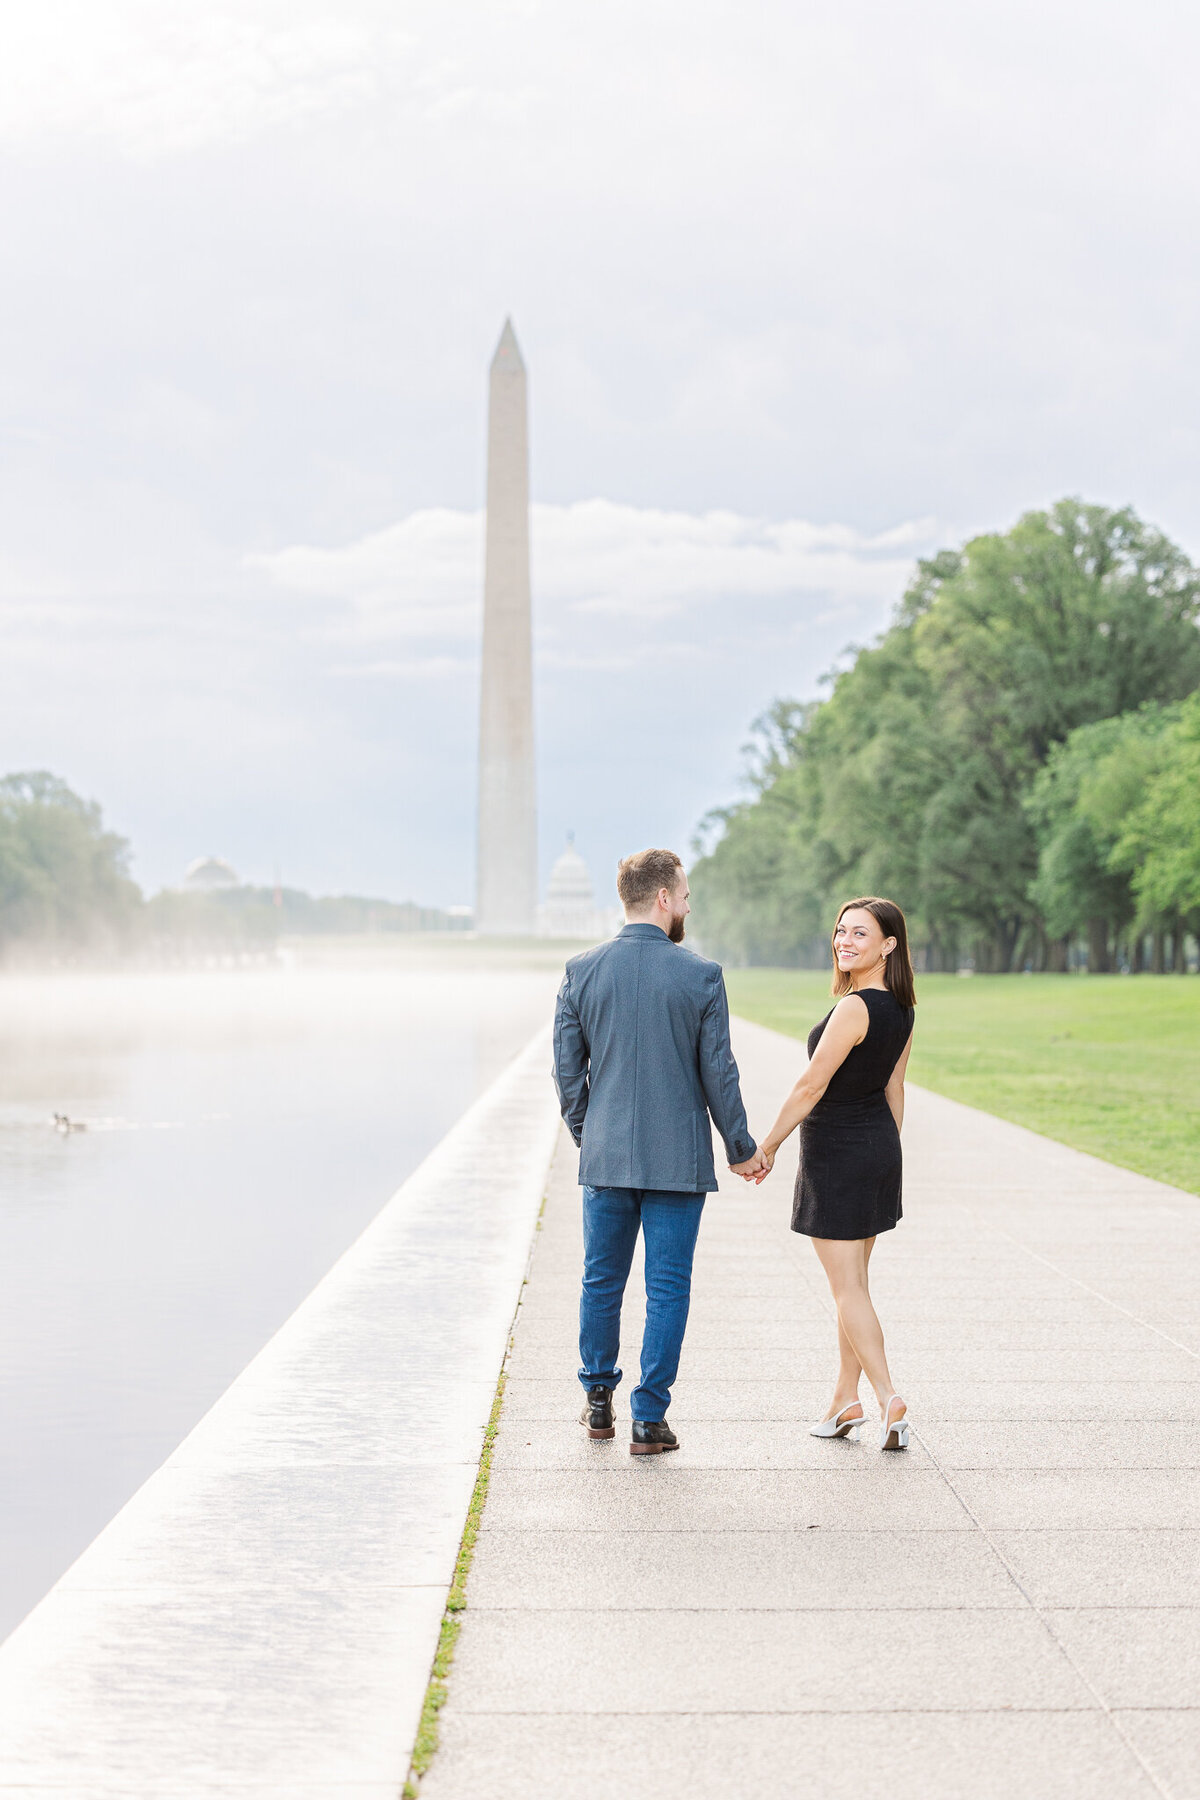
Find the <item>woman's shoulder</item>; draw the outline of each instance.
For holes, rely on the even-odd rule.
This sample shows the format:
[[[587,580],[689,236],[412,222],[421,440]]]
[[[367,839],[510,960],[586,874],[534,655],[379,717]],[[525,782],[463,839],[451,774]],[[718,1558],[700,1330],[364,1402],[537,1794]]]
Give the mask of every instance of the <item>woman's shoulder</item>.
[[[818,1023],[813,1027],[813,1031],[822,1031],[834,1021],[844,1022],[851,1019],[860,1022],[865,1012],[869,1018],[869,1010],[863,1006],[860,995],[856,993],[848,993],[835,1000],[834,1004]]]
[[[851,992],[839,998],[827,1016],[827,1022],[837,1022],[840,1028],[851,1028],[864,1034],[870,1022],[871,1010],[865,1001],[861,992]]]
[[[863,995],[870,990],[857,990],[844,994],[836,1002],[832,1012],[852,1012],[860,1010],[866,1003]]]

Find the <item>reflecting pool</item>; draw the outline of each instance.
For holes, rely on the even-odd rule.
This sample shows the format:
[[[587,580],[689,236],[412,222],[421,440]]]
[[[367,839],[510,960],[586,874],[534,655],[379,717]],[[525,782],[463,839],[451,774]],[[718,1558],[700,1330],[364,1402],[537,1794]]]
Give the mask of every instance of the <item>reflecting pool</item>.
[[[409,945],[378,961],[365,953],[291,952],[289,966],[229,971],[0,977],[0,1637],[6,1635],[237,1374],[472,1100],[549,1017],[562,959],[554,950],[495,953],[465,944],[431,952]]]

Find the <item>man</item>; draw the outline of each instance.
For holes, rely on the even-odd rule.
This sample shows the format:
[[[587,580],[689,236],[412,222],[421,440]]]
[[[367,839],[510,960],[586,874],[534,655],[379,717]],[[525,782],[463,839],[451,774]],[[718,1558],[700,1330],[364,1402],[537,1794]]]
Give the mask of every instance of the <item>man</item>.
[[[581,1419],[591,1438],[614,1438],[612,1394],[618,1383],[621,1304],[640,1228],[644,1238],[646,1301],[640,1383],[631,1396],[633,1456],[677,1449],[679,1441],[665,1422],[688,1314],[693,1254],[706,1194],[717,1189],[709,1116],[722,1137],[731,1169],[749,1179],[767,1167],[749,1132],[729,1037],[728,1007],[721,967],[681,948],[690,907],[687,877],[677,854],[652,848],[623,859],[616,883],[627,921],[617,937],[568,961],[555,1012],[554,1075],[564,1118],[581,1153],[579,1179],[583,1189],[584,1269],[580,1311],[580,1379],[588,1394]]]

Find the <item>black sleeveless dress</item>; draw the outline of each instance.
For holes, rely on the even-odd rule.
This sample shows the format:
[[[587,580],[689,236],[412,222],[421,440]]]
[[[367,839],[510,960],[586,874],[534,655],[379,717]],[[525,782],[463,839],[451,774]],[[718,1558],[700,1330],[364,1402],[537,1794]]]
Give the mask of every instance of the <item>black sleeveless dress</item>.
[[[859,992],[869,1011],[868,1032],[833,1075],[820,1101],[800,1126],[800,1163],[794,1195],[792,1230],[813,1237],[846,1240],[864,1239],[894,1228],[901,1216],[902,1165],[900,1136],[884,1091],[911,1033],[915,1013],[902,1007],[890,991],[868,988]],[[808,1055],[813,1056],[833,1009],[807,1037]]]

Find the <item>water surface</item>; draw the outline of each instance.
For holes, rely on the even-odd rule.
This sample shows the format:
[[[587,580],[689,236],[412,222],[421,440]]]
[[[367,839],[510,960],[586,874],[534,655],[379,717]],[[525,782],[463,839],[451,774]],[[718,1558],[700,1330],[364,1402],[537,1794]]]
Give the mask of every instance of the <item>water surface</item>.
[[[488,957],[468,946],[423,957],[411,948],[376,967],[364,956],[254,971],[0,978],[0,1637],[5,1636],[206,1410],[473,1099],[548,1017],[561,961],[551,953]],[[87,1125],[65,1135],[51,1124],[55,1111]]]

